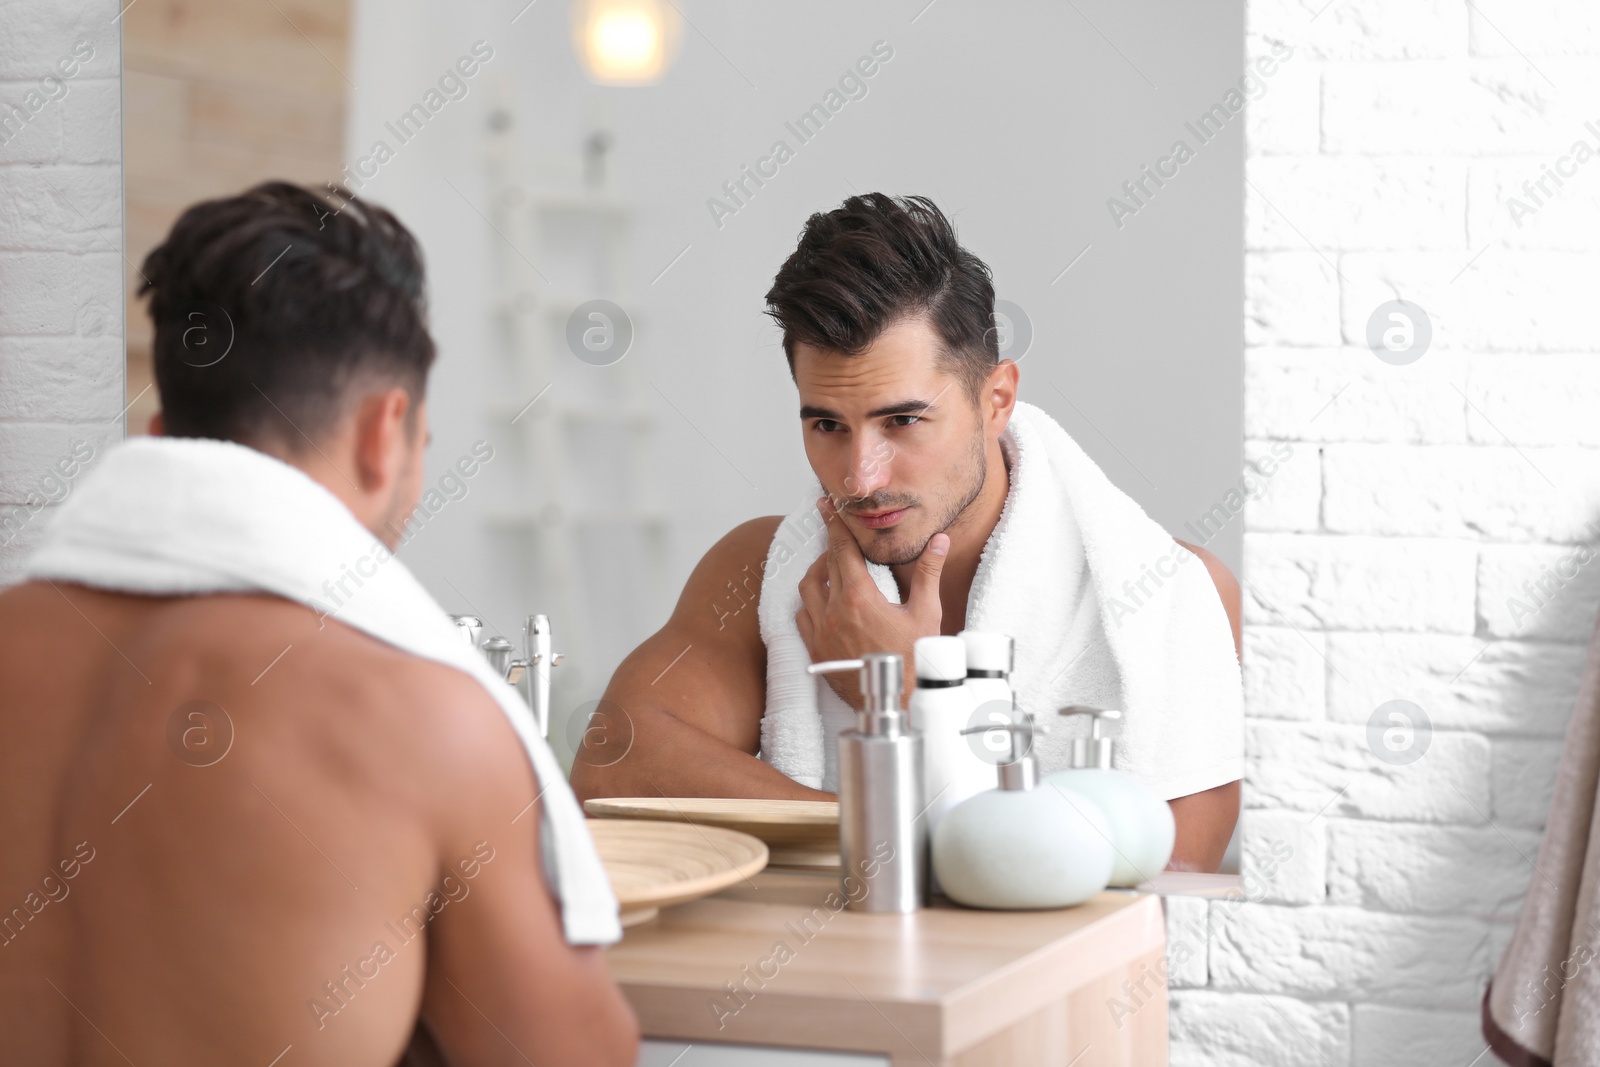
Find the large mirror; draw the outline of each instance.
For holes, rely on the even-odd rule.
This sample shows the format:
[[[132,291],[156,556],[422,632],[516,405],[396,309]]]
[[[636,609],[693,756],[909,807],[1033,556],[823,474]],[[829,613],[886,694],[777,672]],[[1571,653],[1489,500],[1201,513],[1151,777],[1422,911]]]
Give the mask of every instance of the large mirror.
[[[618,662],[664,621],[693,566],[716,540],[745,519],[791,512],[814,481],[802,448],[797,395],[763,297],[808,217],[858,193],[925,194],[954,220],[962,243],[993,269],[1004,354],[1021,363],[1020,397],[1053,415],[1112,481],[1177,538],[1207,547],[1238,573],[1246,487],[1241,485],[1244,100],[1266,84],[1245,80],[1241,4],[868,4],[822,3],[759,10],[726,3],[446,3],[441,0],[186,3],[142,0],[124,15],[128,260],[136,265],[187,204],[276,176],[319,187],[331,181],[394,211],[423,243],[439,362],[431,381],[430,488],[401,556],[448,610],[482,616],[489,630],[516,639],[526,613],[548,613],[564,662],[553,674],[552,744],[566,760]],[[142,432],[153,410],[147,316],[129,285],[129,433]],[[463,478],[454,465],[475,452],[493,457]]]

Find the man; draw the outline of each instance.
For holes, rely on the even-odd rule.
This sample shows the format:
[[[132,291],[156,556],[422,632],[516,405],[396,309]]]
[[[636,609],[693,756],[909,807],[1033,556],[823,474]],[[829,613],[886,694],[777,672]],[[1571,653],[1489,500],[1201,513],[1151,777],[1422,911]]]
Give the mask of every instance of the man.
[[[421,255],[409,233],[384,210],[273,183],[189,209],[143,265],[163,409],[151,432],[110,452],[61,509],[25,583],[0,594],[0,958],[0,1025],[6,1061],[33,1065],[214,1063],[388,1065],[437,1041],[452,1064],[633,1064],[637,1027],[596,946],[567,943],[582,901],[554,896],[540,852],[592,858],[592,845],[555,840],[557,801],[576,811],[559,775],[534,774],[540,760],[458,640],[465,661],[408,652],[450,632],[450,623],[390,554],[422,494],[426,379],[435,351],[425,323]],[[304,579],[305,601],[264,591],[297,586],[273,572],[341,538],[369,555],[333,555],[325,604],[321,572]],[[142,463],[198,472],[109,515],[104,504],[138,489],[115,482]],[[423,604],[392,641],[374,637],[367,597]],[[163,580],[211,595],[131,595],[107,586],[153,589]],[[217,570],[259,552],[262,572]],[[62,575],[98,568],[109,577],[73,582]],[[253,500],[258,482],[285,495]],[[273,560],[276,541],[295,548]]]
[[[1107,481],[1046,415],[1030,409],[1030,451],[1055,450],[1029,484],[1030,515],[1056,515],[1060,543],[1039,545],[1062,576],[1057,584],[991,539],[1018,495],[1012,467],[1021,462],[1017,364],[999,360],[989,270],[958,243],[948,221],[930,201],[871,194],[812,218],[767,296],[797,386],[803,445],[824,494],[816,503],[826,537],[793,565],[790,541],[805,547],[809,505],[791,517],[767,516],[736,527],[708,552],[691,576],[670,621],[619,666],[574,765],[573,786],[580,796],[639,795],[830,799],[815,751],[791,759],[789,727],[831,744],[850,713],[825,693],[814,708],[795,660],[836,660],[875,650],[900,652],[907,662],[906,692],[914,683],[912,647],[916,637],[960,632],[1002,598],[1036,601],[1064,622],[1060,640],[1045,640],[1019,615],[1015,685],[1031,712],[1053,717],[1053,701],[1125,708],[1136,751],[1125,762],[1170,801],[1178,828],[1172,867],[1216,871],[1237,819],[1242,762],[1237,653],[1237,587],[1219,560],[1197,549],[1205,568],[1173,561],[1192,559]],[[1124,540],[1147,546],[1148,567],[1124,553],[1131,601],[1122,598],[1123,576],[1094,573]],[[1003,562],[1012,589],[985,588],[979,605],[973,585],[987,556]],[[853,675],[832,674],[826,684],[851,709],[862,703]],[[1153,648],[1129,649],[1125,632],[1156,632]],[[1107,549],[1094,555],[1061,545],[1092,538]],[[1063,766],[1065,747],[1055,740],[1042,769]],[[797,655],[785,657],[785,631],[798,631]],[[1057,532],[1012,530],[1011,542]],[[1170,610],[1177,625],[1161,629],[1155,617]],[[991,588],[1004,568],[991,562]]]

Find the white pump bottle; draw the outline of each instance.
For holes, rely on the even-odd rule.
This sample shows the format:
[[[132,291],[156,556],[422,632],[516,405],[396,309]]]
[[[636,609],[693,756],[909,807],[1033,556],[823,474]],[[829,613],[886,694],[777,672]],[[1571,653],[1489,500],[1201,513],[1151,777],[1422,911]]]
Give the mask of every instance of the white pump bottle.
[[[967,675],[966,643],[956,636],[930,636],[914,641],[916,687],[909,700],[909,713],[912,727],[921,731],[924,739],[924,782],[927,826],[930,834],[948,810],[971,795],[994,787],[994,763],[980,758],[963,731],[969,727],[973,706]]]
[[[1114,854],[1109,822],[1096,803],[1069,787],[1040,785],[1031,749],[1036,726],[1031,714],[1000,729],[984,725],[971,728],[972,736],[991,732],[1003,734],[1008,741],[1008,757],[998,765],[998,787],[973,796],[951,810],[936,831],[931,842],[933,867],[944,893],[954,901],[973,907],[1000,909],[1060,908],[1080,904],[1105,888],[1112,871]]]
[[[1073,740],[1073,768],[1046,776],[1042,784],[1066,787],[1090,798],[1100,807],[1110,824],[1116,851],[1114,867],[1108,885],[1133,888],[1160,873],[1169,861],[1175,844],[1175,820],[1170,807],[1133,774],[1112,768],[1113,743],[1105,724],[1121,722],[1122,712],[1076,705],[1059,709],[1062,716],[1088,715],[1091,719],[1091,736]]]
[[[1015,652],[1014,640],[1009,635],[986,631],[964,630],[957,635],[964,643],[966,654],[966,680],[964,688],[968,706],[967,728],[982,726],[990,728],[969,737],[975,755],[986,764],[992,780],[992,768],[1005,762],[1012,741],[1006,727],[1014,720],[1015,693],[1011,683]]]

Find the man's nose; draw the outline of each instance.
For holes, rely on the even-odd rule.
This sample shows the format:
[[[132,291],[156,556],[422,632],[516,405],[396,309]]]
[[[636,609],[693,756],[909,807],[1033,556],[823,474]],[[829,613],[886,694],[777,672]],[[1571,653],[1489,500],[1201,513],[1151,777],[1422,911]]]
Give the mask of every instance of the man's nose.
[[[866,498],[889,484],[889,459],[893,451],[882,438],[864,440],[853,449],[850,472],[847,477],[846,494],[853,498]]]

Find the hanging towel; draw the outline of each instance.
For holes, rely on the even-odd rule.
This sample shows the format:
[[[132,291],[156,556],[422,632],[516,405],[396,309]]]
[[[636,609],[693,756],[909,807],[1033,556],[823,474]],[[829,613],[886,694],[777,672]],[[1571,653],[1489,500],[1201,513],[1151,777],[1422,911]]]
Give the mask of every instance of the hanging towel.
[[[1055,719],[1056,710],[1071,703],[1122,709],[1125,716],[1114,765],[1137,775],[1166,800],[1243,778],[1241,677],[1225,609],[1202,561],[1181,547],[1128,496],[1116,488],[1058,423],[1034,405],[1018,402],[1000,443],[1011,481],[1001,515],[982,553],[967,602],[966,628],[1010,634],[1015,640],[1014,687],[1019,708],[1052,720],[1035,748],[1043,772],[1070,766],[1070,740],[1087,733],[1087,723]],[[761,728],[761,757],[802,784],[831,791],[837,789],[837,733],[855,724],[855,714],[825,682],[805,673],[810,658],[795,624],[801,576],[828,545],[826,527],[814,503],[821,489],[780,524],[768,553],[757,611],[767,652],[767,700]],[[892,604],[902,600],[889,567],[868,563],[873,582]]]
[[[621,938],[617,903],[573,794],[525,703],[460,636],[448,616],[416,579],[332,493],[295,467],[240,444],[203,439],[140,437],[116,446],[59,510],[42,546],[28,564],[28,576],[135,594],[186,595],[260,591],[296,601],[408,653],[455,668],[479,682],[501,708],[524,745],[540,790],[542,860],[547,881],[559,901],[566,938],[573,944],[609,944]],[[347,602],[330,584],[367,560],[374,564]]]
[[[1600,820],[1595,819],[1600,781],[1600,623],[1592,633],[1585,671],[1567,733],[1540,850],[1515,930],[1486,991],[1482,1007],[1482,1033],[1498,1056],[1513,1067],[1592,1067],[1600,1062]]]

